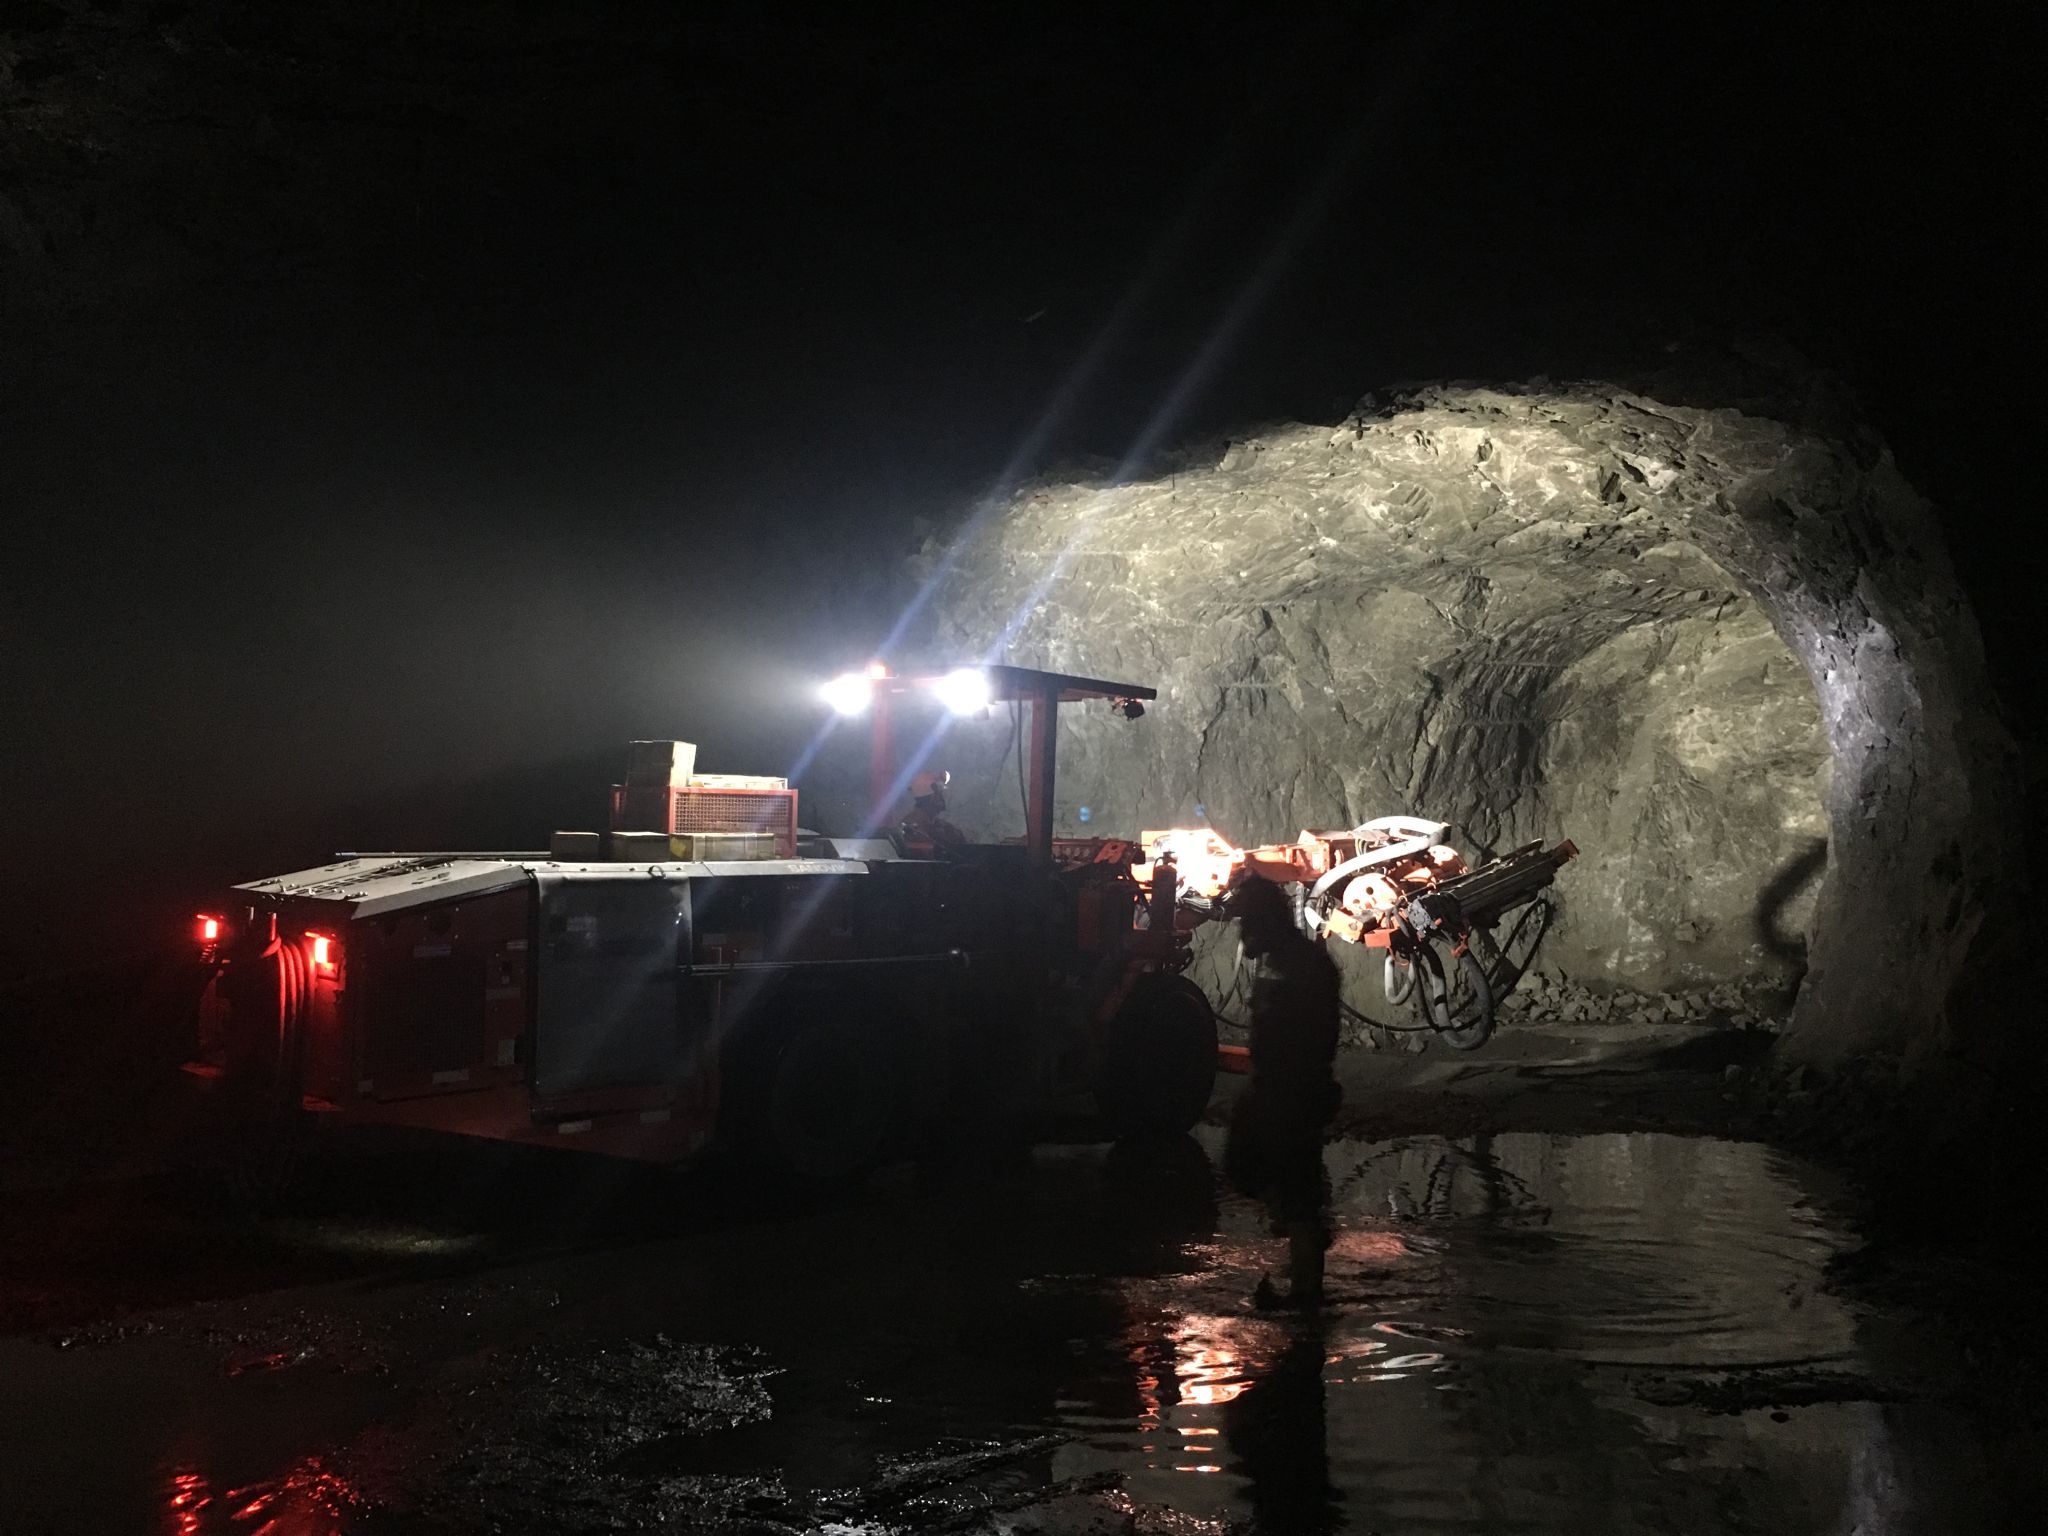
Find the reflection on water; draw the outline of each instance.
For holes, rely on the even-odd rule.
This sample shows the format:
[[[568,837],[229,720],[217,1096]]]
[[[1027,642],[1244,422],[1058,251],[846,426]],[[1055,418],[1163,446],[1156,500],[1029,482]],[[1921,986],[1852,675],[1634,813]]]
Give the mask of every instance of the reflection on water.
[[[165,1492],[166,1531],[172,1536],[196,1536],[204,1529],[204,1512],[212,1500],[204,1473],[191,1468],[181,1468],[170,1475]]]
[[[320,1456],[308,1456],[279,1477],[236,1488],[214,1492],[204,1471],[188,1465],[172,1470],[164,1486],[162,1530],[169,1536],[199,1536],[206,1531],[232,1531],[245,1536],[339,1536],[358,1502],[349,1483],[326,1466]]]
[[[1219,1338],[1220,1330],[1209,1332],[1206,1340],[1202,1324],[1215,1322],[1211,1318],[1187,1323],[1175,1333],[1177,1357],[1174,1371],[1178,1402],[1210,1406],[1223,1404],[1240,1395],[1246,1384],[1243,1356],[1223,1342],[1208,1342]]]
[[[1271,1532],[1971,1531],[1998,1527],[1965,1517],[1954,1482],[1986,1479],[1967,1420],[1873,1387],[1872,1327],[1822,1282],[1853,1229],[1810,1172],[1761,1146],[1657,1135],[1338,1142],[1327,1150],[1339,1224],[1327,1268],[1333,1305],[1316,1319],[1257,1313],[1247,1298],[1283,1252],[1254,1208],[1219,1193],[1209,1148],[1047,1150],[993,1200],[984,1186],[935,1197],[910,1185],[857,1202],[641,1246],[534,1257],[491,1304],[437,1282],[323,1296],[227,1313],[187,1331],[69,1352],[0,1339],[0,1379],[44,1413],[0,1417],[0,1529],[122,1529],[153,1528],[167,1536],[336,1536],[343,1531],[479,1528],[513,1506],[592,1528],[648,1529],[716,1498],[739,1529],[903,1528],[911,1496],[935,1520],[1069,1479],[1110,1473],[1134,1500]],[[461,1458],[482,1435],[501,1476],[481,1502]],[[773,1412],[730,1411],[765,1390]]]
[[[1552,1530],[1592,1521],[1598,1528],[1832,1530],[1868,1487],[1873,1423],[1866,1405],[1809,1404],[1781,1425],[1764,1402],[1740,1402],[1743,1381],[1857,1370],[1856,1319],[1818,1284],[1827,1260],[1849,1242],[1829,1213],[1813,1205],[1777,1156],[1762,1146],[1649,1135],[1566,1138],[1523,1134],[1455,1144],[1433,1139],[1329,1149],[1340,1227],[1328,1267],[1335,1305],[1316,1321],[1258,1315],[1244,1303],[1262,1267],[1282,1262],[1255,1209],[1227,1201],[1192,1274],[1130,1284],[1125,1358],[1140,1371],[1139,1443],[1131,1445],[1112,1426],[1069,1419],[1080,1440],[1060,1458],[1060,1472],[1122,1471],[1133,1495],[1209,1516],[1254,1516],[1269,1529]],[[1717,1391],[1752,1412],[1707,1412]],[[1065,1394],[1075,1404],[1105,1399],[1083,1385]]]
[[[1325,1344],[1319,1328],[1306,1327],[1265,1360],[1253,1387],[1232,1401],[1222,1417],[1235,1473],[1245,1481],[1245,1496],[1261,1530],[1300,1532],[1313,1536],[1340,1529],[1343,1496],[1333,1482],[1329,1446]]]

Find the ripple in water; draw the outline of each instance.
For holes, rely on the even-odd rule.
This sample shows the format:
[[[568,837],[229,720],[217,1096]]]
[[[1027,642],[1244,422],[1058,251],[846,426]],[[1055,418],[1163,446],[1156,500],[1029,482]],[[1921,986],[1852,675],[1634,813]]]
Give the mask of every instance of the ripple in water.
[[[1452,1142],[1336,1143],[1327,1152],[1339,1229],[1328,1262],[1333,1305],[1319,1321],[1258,1315],[1244,1302],[1264,1265],[1279,1273],[1285,1257],[1255,1207],[1226,1200],[1215,1239],[1190,1247],[1191,1271],[1127,1285],[1130,1322],[1117,1358],[1089,1362],[1094,1375],[1067,1392],[1060,1422],[1077,1437],[1056,1469],[1067,1475],[1117,1471],[1135,1497],[1284,1530],[1835,1530],[1872,1439],[1873,1404],[1828,1402],[1802,1409],[1801,1434],[1784,1433],[1765,1413],[1706,1412],[1693,1385],[1756,1373],[1856,1370],[1856,1319],[1820,1285],[1828,1260],[1854,1242],[1843,1217],[1811,1200],[1795,1166],[1762,1145],[1646,1134],[1576,1137],[1519,1134]]]

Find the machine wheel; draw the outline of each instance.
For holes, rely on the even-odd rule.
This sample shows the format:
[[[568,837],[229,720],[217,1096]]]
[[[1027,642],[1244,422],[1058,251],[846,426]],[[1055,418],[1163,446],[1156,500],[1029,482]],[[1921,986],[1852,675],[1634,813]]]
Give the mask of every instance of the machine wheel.
[[[1491,1036],[1494,1022],[1494,1006],[1491,988],[1482,965],[1470,950],[1454,955],[1444,941],[1431,939],[1416,946],[1416,1004],[1425,1025],[1456,1050],[1475,1050]]]
[[[1201,1120],[1213,1094],[1217,1066],[1217,1038],[1214,1014],[1204,993],[1184,977],[1155,974],[1138,980],[1108,1027],[1094,1098],[1115,1139],[1183,1135]]]
[[[781,1028],[754,1053],[737,1084],[740,1152],[751,1162],[800,1185],[826,1185],[859,1178],[879,1164],[896,1124],[902,1074],[887,1034],[871,1016],[822,1011]]]

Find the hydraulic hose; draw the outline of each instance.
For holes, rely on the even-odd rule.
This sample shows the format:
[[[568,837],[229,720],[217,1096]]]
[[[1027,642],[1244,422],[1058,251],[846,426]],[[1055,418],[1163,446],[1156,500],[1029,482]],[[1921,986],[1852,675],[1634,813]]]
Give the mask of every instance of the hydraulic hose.
[[[1317,904],[1324,895],[1365,870],[1411,857],[1444,840],[1449,832],[1449,824],[1404,816],[1390,816],[1367,821],[1352,829],[1351,836],[1361,838],[1372,832],[1393,833],[1397,840],[1385,846],[1361,853],[1335,866],[1316,881],[1309,892],[1305,909],[1310,934],[1320,932],[1324,916]]]
[[[249,1056],[245,1057],[262,1091],[288,1112],[299,1108],[305,1023],[312,987],[311,966],[301,942],[280,933],[261,953],[260,959],[273,961],[276,968],[275,1013],[259,1024],[250,1020],[239,1025]],[[246,1034],[252,1024],[270,1037],[260,1045]]]
[[[1346,879],[1367,869],[1413,856],[1444,840],[1449,830],[1448,824],[1394,815],[1369,821],[1353,829],[1352,835],[1359,838],[1370,832],[1384,831],[1396,834],[1398,841],[1360,854],[1335,866],[1316,881],[1309,894],[1312,902]]]
[[[1409,1001],[1415,987],[1415,970],[1413,964],[1398,958],[1390,951],[1386,956],[1383,967],[1383,987],[1387,1002],[1392,1006],[1400,1006]]]

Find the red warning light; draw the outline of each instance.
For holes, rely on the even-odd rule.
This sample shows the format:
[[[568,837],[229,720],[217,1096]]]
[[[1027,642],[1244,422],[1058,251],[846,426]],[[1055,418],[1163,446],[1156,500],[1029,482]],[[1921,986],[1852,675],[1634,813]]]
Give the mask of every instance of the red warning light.
[[[333,940],[329,936],[322,934],[309,934],[312,962],[316,969],[329,972],[334,968],[333,951]]]
[[[221,935],[221,922],[219,918],[202,914],[197,917],[197,930],[199,942],[203,944],[217,943]]]

